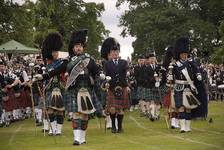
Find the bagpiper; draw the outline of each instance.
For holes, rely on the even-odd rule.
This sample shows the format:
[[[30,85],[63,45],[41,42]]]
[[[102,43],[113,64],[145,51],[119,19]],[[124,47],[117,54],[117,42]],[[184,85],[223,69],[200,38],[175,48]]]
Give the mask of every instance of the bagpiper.
[[[94,59],[88,54],[83,51],[86,46],[86,42],[88,30],[79,30],[72,33],[70,41],[68,50],[69,54],[69,61],[66,69],[67,83],[66,81],[67,97],[67,109],[69,113],[72,113],[72,124],[73,128],[74,140],[73,145],[80,145],[86,143],[86,132],[88,125],[88,116],[95,112],[97,116],[100,116],[102,112],[102,107],[100,103],[97,99],[96,94],[94,90],[94,82],[100,72],[99,68],[96,63]]]
[[[201,85],[203,84],[202,76],[196,63],[188,59],[189,51],[189,39],[185,37],[182,37],[178,39],[177,40],[174,47],[174,52],[176,61],[173,66],[173,69],[172,74],[168,74],[168,80],[169,80],[174,83],[174,95],[175,105],[178,110],[179,113],[180,131],[182,133],[191,131],[190,125],[191,121],[191,119],[196,117],[203,116],[205,113],[204,109],[201,104],[203,104],[205,100],[206,101],[207,101],[207,97],[202,97],[201,98],[203,91],[200,86]]]
[[[104,70],[106,76],[110,76],[112,78],[109,82],[110,87],[109,88],[107,95],[107,104],[106,104],[108,108],[110,113],[110,117],[112,121],[112,133],[121,133],[123,132],[122,121],[123,123],[124,111],[125,109],[129,108],[129,99],[128,92],[130,92],[130,88],[128,87],[127,80],[128,63],[124,60],[119,57],[120,48],[120,44],[113,38],[109,37],[109,38],[105,40],[108,40],[110,53],[111,53],[112,60],[110,60],[105,63]],[[116,127],[115,120],[117,119],[118,127],[117,129]]]
[[[100,53],[101,51],[102,65],[102,71],[101,75],[103,75],[103,76],[99,78],[101,78],[100,83],[101,81],[101,103],[104,109],[104,113],[105,117],[106,127],[107,129],[111,129],[112,128],[112,124],[110,116],[110,113],[108,109],[107,110],[106,102],[107,94],[109,86],[108,80],[109,82],[110,78],[106,78],[104,70],[106,62],[112,60],[112,57],[110,51],[111,42],[110,39],[107,39],[103,42]]]
[[[145,89],[144,91],[145,95],[146,107],[147,117],[152,121],[159,119],[159,115],[160,103],[159,98],[157,98],[158,92],[157,92],[158,90],[155,85],[156,85],[156,78],[158,77],[158,73],[156,72],[157,64],[155,53],[150,53],[149,55],[148,53],[146,64],[146,71],[145,76],[146,80],[145,85]]]
[[[142,117],[146,115],[146,109],[145,94],[144,95],[145,87],[146,83],[145,82],[147,77],[145,76],[146,72],[145,57],[146,56],[140,55],[138,57],[138,63],[134,68],[134,76],[137,83],[137,98],[139,102],[140,116]]]
[[[57,56],[59,56],[59,52],[58,51],[62,49],[63,43],[61,34],[57,33],[50,33],[45,39],[42,46],[42,51],[43,59],[47,62],[45,75],[44,73],[43,76],[43,80],[44,80],[48,81],[45,83],[44,89],[42,92],[39,86],[38,88],[39,92],[42,96],[46,91],[45,102],[46,103],[42,106],[46,107],[45,118],[50,120],[49,129],[49,135],[60,135],[62,134],[62,130],[64,119],[64,114],[65,108],[64,104],[65,100],[65,80],[64,73],[66,69],[67,64],[67,60],[61,59]]]

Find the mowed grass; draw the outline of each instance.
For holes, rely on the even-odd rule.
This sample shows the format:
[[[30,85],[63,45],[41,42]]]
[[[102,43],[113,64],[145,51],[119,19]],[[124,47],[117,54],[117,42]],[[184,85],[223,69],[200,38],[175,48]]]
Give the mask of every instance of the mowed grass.
[[[152,122],[144,118],[139,118],[139,111],[131,112],[126,112],[124,122],[124,126],[125,132],[122,134],[113,134],[108,130],[105,134],[104,127],[104,120],[101,118],[101,129],[100,126],[100,122],[98,119],[90,120],[87,135],[87,144],[79,146],[73,146],[73,132],[71,126],[71,122],[66,121],[63,130],[63,136],[51,137],[47,135],[44,137],[40,127],[36,128],[36,133],[33,119],[23,121],[14,123],[8,128],[0,128],[0,150],[74,150],[72,149],[79,150],[207,150],[224,149],[224,103],[220,102],[209,102],[209,113],[207,121],[205,120],[198,120],[192,121],[192,132],[188,133],[180,134],[178,130],[167,129],[163,113],[160,120],[155,122]],[[208,122],[209,118],[213,118],[213,123]]]

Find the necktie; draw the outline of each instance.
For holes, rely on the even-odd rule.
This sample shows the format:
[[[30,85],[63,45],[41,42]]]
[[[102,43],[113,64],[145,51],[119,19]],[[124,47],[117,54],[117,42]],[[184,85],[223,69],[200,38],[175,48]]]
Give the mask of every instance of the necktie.
[[[114,62],[115,62],[115,65],[118,65],[118,60],[116,58]]]

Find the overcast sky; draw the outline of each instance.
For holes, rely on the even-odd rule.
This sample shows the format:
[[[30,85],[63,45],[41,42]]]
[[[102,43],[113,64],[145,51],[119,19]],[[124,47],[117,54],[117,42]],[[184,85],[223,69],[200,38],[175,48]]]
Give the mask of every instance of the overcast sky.
[[[134,42],[134,38],[129,36],[124,38],[120,36],[121,30],[122,32],[122,27],[118,27],[120,17],[125,10],[128,10],[128,5],[126,4],[122,5],[120,9],[118,10],[115,5],[116,5],[116,0],[84,0],[85,2],[89,2],[104,3],[105,9],[105,10],[103,13],[101,18],[100,18],[104,24],[106,28],[107,29],[111,31],[110,35],[108,36],[114,37],[118,40],[121,46],[121,57],[125,59],[129,56],[130,56],[133,51],[132,42],[133,40]]]
[[[133,53],[132,41],[134,41],[134,38],[129,36],[124,38],[120,36],[121,30],[122,32],[122,27],[118,27],[120,17],[125,10],[128,10],[128,5],[126,4],[122,5],[119,10],[115,7],[116,1],[117,0],[84,0],[85,2],[89,2],[104,3],[105,9],[105,10],[103,13],[101,18],[100,18],[104,24],[106,28],[107,29],[111,32],[109,36],[113,37],[117,39],[121,46],[121,52],[120,54],[123,59],[125,59],[129,56],[131,56],[132,51]],[[16,2],[20,2],[24,0],[22,0],[13,0]],[[37,0],[33,0],[31,1],[35,1]]]

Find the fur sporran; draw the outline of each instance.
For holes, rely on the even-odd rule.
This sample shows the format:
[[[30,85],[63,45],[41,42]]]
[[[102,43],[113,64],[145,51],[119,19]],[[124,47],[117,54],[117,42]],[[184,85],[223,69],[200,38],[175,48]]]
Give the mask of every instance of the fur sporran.
[[[63,110],[65,109],[63,103],[63,98],[61,92],[62,91],[58,88],[54,88],[51,94],[51,104],[50,108],[61,111],[65,111]]]
[[[199,100],[195,97],[189,88],[185,88],[183,92],[183,105],[188,109],[193,109],[197,108],[200,104]]]
[[[121,97],[123,95],[123,91],[121,86],[116,86],[113,91],[114,95],[114,96],[119,97]]]
[[[90,114],[95,112],[96,110],[94,106],[90,95],[88,90],[86,88],[82,88],[78,91],[77,98],[78,112],[85,114]]]

